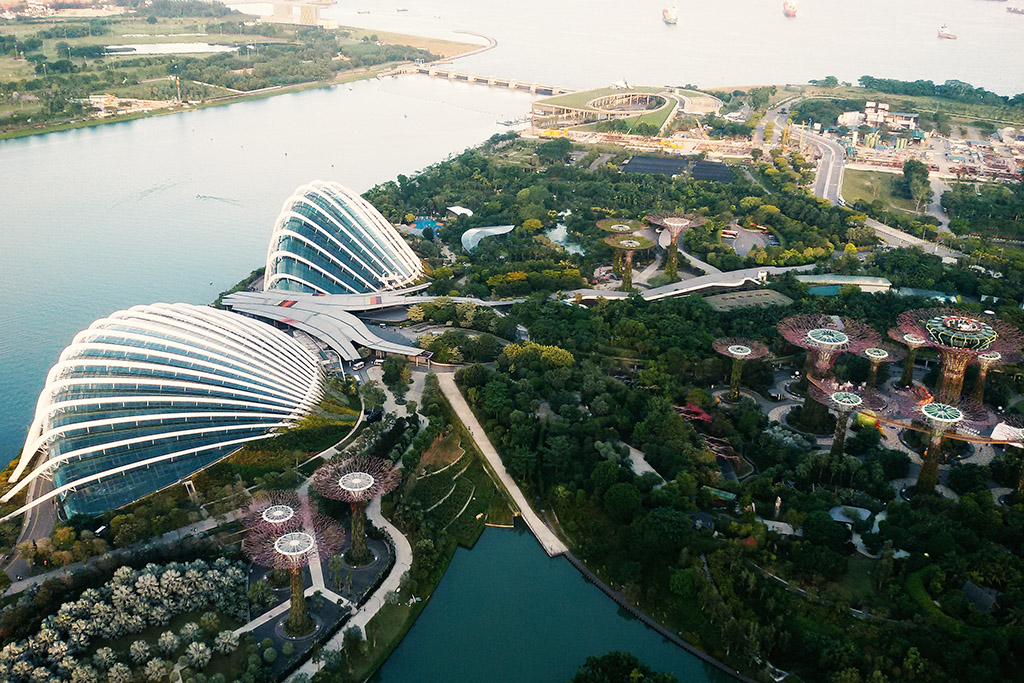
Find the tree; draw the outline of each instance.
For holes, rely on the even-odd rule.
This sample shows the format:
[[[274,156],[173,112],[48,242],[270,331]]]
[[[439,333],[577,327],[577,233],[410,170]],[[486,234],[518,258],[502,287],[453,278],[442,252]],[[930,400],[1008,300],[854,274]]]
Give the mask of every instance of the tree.
[[[368,381],[360,386],[360,394],[367,409],[373,410],[382,407],[386,399],[386,394],[375,381]]]
[[[604,494],[604,508],[608,515],[618,522],[627,523],[631,521],[641,509],[642,498],[638,489],[631,483],[620,482],[612,485]]]
[[[111,666],[107,674],[107,679],[108,683],[131,683],[132,679],[131,671],[126,664],[118,662]]]
[[[599,657],[588,657],[572,679],[570,683],[678,683],[678,679],[669,674],[656,672],[644,664],[634,654],[618,651],[614,651]]]
[[[559,138],[554,140],[537,145],[536,151],[537,155],[542,161],[551,162],[565,161],[571,149],[571,143],[568,138]]]
[[[214,641],[214,649],[221,654],[229,654],[233,652],[238,648],[239,642],[239,638],[237,634],[230,630],[225,630],[218,633]]]
[[[99,669],[103,671],[109,670],[117,661],[116,655],[112,649],[108,647],[102,647],[97,650],[93,656],[93,664]]]
[[[919,213],[921,204],[930,201],[933,194],[929,180],[929,172],[927,166],[921,161],[914,159],[908,159],[904,164],[904,178],[909,197],[915,202],[915,211]]]
[[[160,681],[167,676],[168,667],[167,662],[159,658],[155,658],[147,662],[144,668],[143,673],[147,680],[156,683]]]
[[[217,614],[213,612],[206,612],[201,615],[199,623],[201,628],[208,633],[212,634],[218,630],[219,624],[219,619]]]
[[[145,640],[137,640],[132,643],[129,649],[129,656],[135,664],[141,664],[150,658],[150,646]]]
[[[209,647],[205,643],[197,642],[191,642],[185,650],[185,658],[191,668],[204,669],[211,659],[212,653]]]
[[[278,654],[276,649],[272,646],[271,646],[264,649],[262,653],[262,657],[264,661],[268,664],[272,664],[276,661]]]
[[[179,632],[182,641],[189,643],[195,642],[200,639],[202,635],[202,631],[199,625],[194,622],[188,622],[182,626]]]
[[[180,638],[171,631],[165,631],[158,639],[156,648],[166,657],[169,657],[175,653],[180,645]]]

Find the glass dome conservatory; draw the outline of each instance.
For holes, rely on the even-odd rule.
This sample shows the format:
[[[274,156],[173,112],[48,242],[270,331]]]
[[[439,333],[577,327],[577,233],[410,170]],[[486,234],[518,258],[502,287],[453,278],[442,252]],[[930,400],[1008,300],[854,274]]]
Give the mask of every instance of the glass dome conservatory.
[[[181,480],[274,429],[286,427],[309,411],[322,394],[319,361],[295,340],[271,326],[231,312],[187,304],[154,304],[117,312],[76,335],[47,376],[21,458],[11,480],[19,483],[2,498],[7,501],[37,478],[52,479],[52,491],[36,497],[25,509],[55,497],[63,500],[66,514],[96,514],[125,504]],[[45,455],[34,469],[26,471],[34,456],[41,450]]]
[[[315,181],[299,188],[285,203],[276,221],[267,254],[264,288],[319,294],[357,294],[399,289],[414,283],[423,275],[422,264],[395,228],[368,202],[351,190],[336,183]]]

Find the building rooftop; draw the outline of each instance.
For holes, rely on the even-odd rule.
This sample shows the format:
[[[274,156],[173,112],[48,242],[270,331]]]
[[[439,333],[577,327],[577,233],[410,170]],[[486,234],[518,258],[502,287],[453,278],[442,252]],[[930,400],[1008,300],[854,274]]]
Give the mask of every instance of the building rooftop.
[[[705,302],[715,310],[721,312],[754,306],[765,307],[776,305],[789,305],[794,302],[791,298],[774,290],[768,289],[757,289],[755,290],[723,293],[704,297]]]
[[[703,160],[696,162],[693,166],[690,173],[690,177],[696,180],[707,180],[726,183],[731,183],[734,179],[733,173],[730,167],[725,163]]]
[[[622,166],[621,171],[627,173],[644,173],[659,174],[671,176],[681,175],[686,166],[686,161],[681,158],[666,158],[647,156],[635,156],[631,158]]]
[[[503,225],[501,226],[490,226],[486,227],[472,228],[463,233],[461,237],[461,241],[463,248],[467,251],[473,251],[485,237],[504,235],[514,230],[515,225]]]

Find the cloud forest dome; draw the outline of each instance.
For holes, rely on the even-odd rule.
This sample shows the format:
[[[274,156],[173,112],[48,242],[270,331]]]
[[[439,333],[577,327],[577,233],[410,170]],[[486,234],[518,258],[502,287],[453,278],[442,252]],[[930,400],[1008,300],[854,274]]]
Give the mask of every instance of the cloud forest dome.
[[[21,458],[10,480],[18,484],[2,498],[6,502],[37,477],[53,477],[53,492],[32,502],[34,505],[59,495],[68,511],[92,514],[118,507],[182,479],[274,429],[287,426],[309,411],[321,395],[321,376],[317,360],[289,336],[267,324],[225,311],[187,304],[153,304],[116,312],[75,336],[47,377]],[[46,459],[26,473],[34,454],[43,450]]]
[[[422,263],[398,232],[372,205],[352,190],[333,182],[315,181],[297,189],[285,203],[276,221],[268,249],[264,288],[323,294],[356,294],[399,289],[414,283],[424,275]]]

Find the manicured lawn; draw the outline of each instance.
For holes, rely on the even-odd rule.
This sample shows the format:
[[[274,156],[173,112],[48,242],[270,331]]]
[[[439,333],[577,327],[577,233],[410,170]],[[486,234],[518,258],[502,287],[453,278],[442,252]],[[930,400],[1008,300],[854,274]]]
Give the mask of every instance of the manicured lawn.
[[[843,177],[843,198],[851,203],[861,200],[869,203],[879,199],[893,209],[914,214],[914,202],[902,196],[900,188],[903,178],[902,174],[857,170],[846,170]]]

